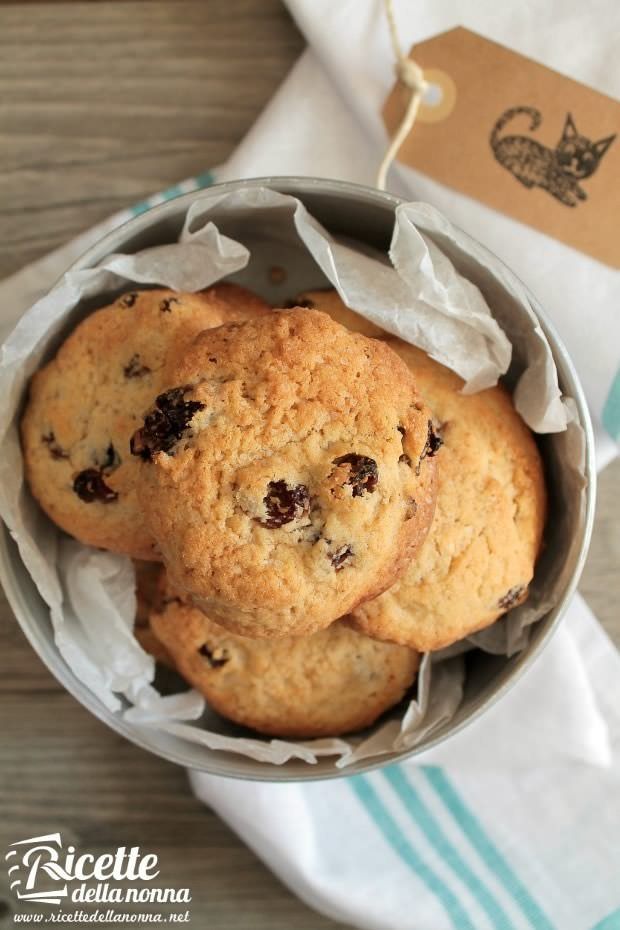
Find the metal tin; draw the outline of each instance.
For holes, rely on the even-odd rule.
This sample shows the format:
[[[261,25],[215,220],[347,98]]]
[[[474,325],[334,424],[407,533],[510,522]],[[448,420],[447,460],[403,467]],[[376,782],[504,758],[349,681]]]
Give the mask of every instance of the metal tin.
[[[89,710],[117,732],[143,748],[176,763],[216,775],[268,781],[315,780],[363,772],[411,757],[449,738],[479,716],[505,694],[540,653],[556,629],[578,582],[586,557],[593,525],[596,481],[592,427],[583,392],[568,353],[534,297],[529,295],[531,306],[552,348],[562,392],[574,398],[586,441],[585,475],[587,483],[584,506],[570,526],[562,525],[562,544],[555,558],[536,568],[543,586],[548,573],[563,579],[561,595],[546,616],[533,627],[528,647],[510,659],[478,653],[468,667],[464,699],[455,717],[412,751],[391,754],[354,764],[342,771],[335,768],[333,758],[322,758],[314,766],[295,760],[278,766],[186,743],[170,735],[126,723],[121,716],[108,711],[67,666],[54,645],[48,609],[40,597],[5,527],[0,535],[0,578],[16,617],[33,648],[64,687]],[[74,264],[70,271],[92,267],[111,252],[131,252],[177,239],[186,211],[193,201],[213,198],[243,188],[264,186],[301,198],[312,214],[332,232],[385,251],[391,238],[395,209],[401,200],[378,190],[344,182],[309,178],[277,177],[233,182],[187,194],[160,205],[124,224],[104,237]],[[481,268],[473,280],[493,303],[493,289],[498,287]],[[235,278],[256,288],[268,298],[274,296],[265,274],[262,288],[244,272]],[[446,241],[438,243],[459,268],[463,257]],[[551,451],[553,479],[561,481],[562,461]],[[313,280],[297,280],[291,292],[320,282],[321,275],[316,269]],[[273,257],[273,264],[286,264],[272,242],[263,255]],[[497,264],[495,256],[483,249],[481,253]],[[313,273],[307,267],[299,272],[302,278]],[[553,503],[549,522],[555,521]],[[231,234],[225,222],[220,228]]]

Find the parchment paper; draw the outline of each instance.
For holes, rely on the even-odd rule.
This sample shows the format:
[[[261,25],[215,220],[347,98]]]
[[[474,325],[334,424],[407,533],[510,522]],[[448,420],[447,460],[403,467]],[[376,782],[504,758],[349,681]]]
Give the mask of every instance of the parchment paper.
[[[338,767],[372,756],[410,748],[453,717],[462,698],[464,678],[463,652],[474,646],[508,656],[526,645],[529,626],[548,611],[562,578],[540,592],[534,583],[528,603],[469,640],[422,660],[416,696],[398,719],[392,718],[364,736],[296,742],[226,735],[205,728],[205,700],[193,690],[163,697],[153,688],[154,662],[132,636],[135,607],[133,568],[128,558],[91,549],[63,536],[41,512],[25,488],[17,424],[25,384],[80,302],[135,284],[154,284],[184,290],[198,290],[248,266],[252,255],[242,242],[221,233],[209,218],[215,209],[223,226],[229,217],[242,230],[244,216],[257,212],[282,241],[299,239],[345,302],[387,331],[417,345],[464,377],[466,393],[493,385],[511,366],[512,342],[520,351],[515,401],[528,426],[539,432],[565,432],[566,468],[563,475],[577,506],[583,506],[584,441],[571,401],[561,397],[551,351],[540,326],[495,319],[478,288],[459,273],[443,252],[416,227],[418,223],[446,238],[483,265],[491,263],[488,254],[466,239],[432,208],[423,204],[404,204],[397,209],[389,262],[332,238],[297,199],[263,188],[250,189],[192,203],[178,242],[129,255],[111,255],[97,268],[71,273],[24,315],[3,347],[0,359],[0,395],[6,399],[0,414],[0,513],[17,542],[23,561],[49,607],[56,645],[73,672],[110,710],[123,714],[130,725],[155,727],[211,749],[229,750],[275,765],[296,757],[310,763],[325,755],[334,755]],[[526,293],[517,280],[498,263],[490,272],[531,313]]]

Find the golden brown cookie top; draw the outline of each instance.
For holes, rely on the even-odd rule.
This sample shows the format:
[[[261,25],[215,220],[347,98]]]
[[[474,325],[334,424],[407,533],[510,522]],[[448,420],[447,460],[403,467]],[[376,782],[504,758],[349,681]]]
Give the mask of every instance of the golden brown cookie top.
[[[216,711],[235,722],[276,737],[307,738],[338,735],[359,730],[374,723],[379,715],[400,701],[414,682],[420,656],[410,649],[373,640],[357,632],[341,621],[308,637],[288,637],[275,640],[250,639],[230,633],[199,611],[172,597],[160,611],[151,614],[151,627],[155,635],[172,657],[179,673],[202,694]]]
[[[357,608],[352,614],[358,630],[423,651],[436,650],[487,626],[512,607],[525,601],[541,544],[546,512],[546,495],[542,462],[533,436],[515,410],[510,395],[500,386],[469,395],[461,394],[462,379],[418,349],[395,339],[389,343],[408,365],[422,394],[440,423],[439,434],[444,442],[437,470],[438,489],[434,522],[421,550],[397,583],[380,597]]]
[[[418,397],[413,376],[394,351],[385,344],[348,331],[322,313],[306,309],[273,312],[259,319],[203,332],[169,370],[171,389],[159,399],[132,440],[133,451],[143,459],[140,494],[148,527],[160,548],[174,585],[230,629],[243,635],[278,636],[320,629],[391,584],[428,528],[434,499],[431,414]]]
[[[84,543],[146,559],[158,557],[144,522],[134,487],[139,465],[129,451],[129,440],[142,416],[164,385],[165,361],[172,345],[179,351],[202,330],[235,319],[245,319],[270,310],[255,294],[225,283],[195,295],[160,289],[129,292],[84,319],[63,343],[54,359],[34,375],[22,424],[22,440],[27,477],[31,490],[45,511],[63,529]]]

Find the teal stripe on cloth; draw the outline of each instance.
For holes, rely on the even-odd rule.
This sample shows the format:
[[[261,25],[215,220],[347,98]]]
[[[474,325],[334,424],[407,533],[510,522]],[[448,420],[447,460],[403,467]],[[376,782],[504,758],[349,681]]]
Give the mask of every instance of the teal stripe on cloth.
[[[154,206],[160,203],[165,202],[190,191],[204,189],[214,184],[216,179],[212,172],[207,171],[178,184],[174,185],[163,191],[155,194],[130,208],[129,213],[132,216],[137,216],[145,212]]]
[[[196,189],[200,189],[208,187],[214,184],[216,180],[214,174],[210,171],[205,171],[192,179],[195,184]]]
[[[602,416],[602,421],[604,426],[607,431],[616,441],[620,440],[620,367],[611,386],[611,387],[604,406]]]
[[[132,217],[140,215],[150,209],[151,205],[148,201],[143,201],[129,208],[129,212]]]
[[[486,913],[497,930],[514,930],[514,925],[491,891],[468,865],[446,835],[438,821],[425,804],[419,793],[410,782],[400,766],[392,766],[382,771],[383,776],[393,789],[402,802],[410,817],[415,822],[446,865],[469,890],[481,908]]]
[[[423,882],[444,908],[456,930],[476,930],[465,910],[451,890],[443,883],[439,877],[425,862],[404,834],[383,803],[368,779],[362,775],[355,775],[346,780],[387,842],[402,860],[418,877]]]
[[[172,199],[183,194],[184,192],[183,188],[177,184],[172,186],[161,192],[158,199],[162,200],[164,202]]]
[[[504,887],[513,897],[520,910],[535,930],[555,930],[552,923],[521,882],[485,831],[480,822],[458,794],[445,773],[441,768],[433,766],[420,766],[420,770],[450,812],[463,833],[482,860],[497,877]]]
[[[620,930],[620,908],[619,908],[608,915],[596,924],[591,930]]]

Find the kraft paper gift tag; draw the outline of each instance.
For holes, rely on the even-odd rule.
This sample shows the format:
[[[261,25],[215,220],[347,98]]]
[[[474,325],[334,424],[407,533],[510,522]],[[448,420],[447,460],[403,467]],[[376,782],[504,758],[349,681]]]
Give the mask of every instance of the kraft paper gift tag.
[[[457,27],[416,45],[411,53],[431,85],[418,114],[415,126],[402,145],[398,159],[437,180],[614,267],[620,267],[620,241],[617,218],[620,214],[620,140],[615,138],[620,128],[620,103],[469,30]],[[382,111],[388,133],[395,134],[410,93],[401,83],[396,83]]]

